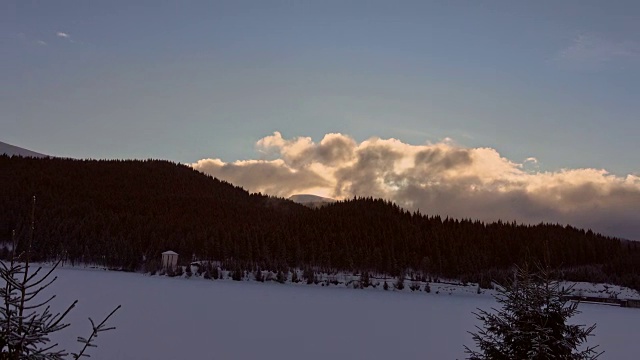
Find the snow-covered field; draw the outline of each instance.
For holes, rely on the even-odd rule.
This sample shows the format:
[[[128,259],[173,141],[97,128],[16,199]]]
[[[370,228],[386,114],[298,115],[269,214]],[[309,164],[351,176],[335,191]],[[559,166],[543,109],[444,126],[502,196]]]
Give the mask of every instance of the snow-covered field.
[[[173,278],[78,268],[61,268],[55,271],[59,278],[50,290],[58,295],[53,306],[58,310],[78,298],[79,303],[68,318],[73,325],[54,337],[67,350],[76,351],[80,346],[75,342],[76,336],[88,336],[90,328],[87,316],[100,320],[118,304],[123,306],[109,323],[118,329],[98,336],[98,348],[91,350],[91,358],[100,360],[255,359],[369,359],[464,359],[463,344],[472,345],[468,330],[472,330],[477,323],[472,313],[477,307],[486,308],[496,305],[491,295],[466,292],[452,293],[398,292],[375,289],[358,290],[347,288],[223,280],[214,281],[197,278]],[[605,353],[601,359],[637,359],[640,352],[640,310],[593,304],[581,304],[582,313],[575,318],[578,323],[599,324],[589,344],[598,344]]]

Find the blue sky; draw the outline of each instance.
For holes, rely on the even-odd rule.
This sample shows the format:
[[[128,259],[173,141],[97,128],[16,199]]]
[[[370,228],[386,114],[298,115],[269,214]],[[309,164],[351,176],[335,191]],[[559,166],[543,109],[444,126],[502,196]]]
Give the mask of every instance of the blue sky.
[[[414,145],[448,138],[465,147],[490,147],[517,163],[535,156],[541,169],[553,171],[563,168],[604,168],[617,175],[639,174],[640,100],[640,3],[633,1],[534,1],[529,2],[493,1],[133,1],[2,1],[0,5],[0,141],[55,155],[100,158],[163,158],[187,163],[208,157],[232,161],[259,157],[254,143],[277,130],[286,138],[306,135],[317,141],[332,132],[345,133],[360,142],[370,137],[395,138]]]
[[[392,200],[408,209],[447,216],[510,221],[567,223],[609,234],[640,240],[640,100],[640,1],[354,1],[25,1],[3,0],[0,5],[0,141],[52,155],[80,158],[159,158],[190,164],[195,168],[253,191],[286,197],[301,192],[337,198],[372,196]]]

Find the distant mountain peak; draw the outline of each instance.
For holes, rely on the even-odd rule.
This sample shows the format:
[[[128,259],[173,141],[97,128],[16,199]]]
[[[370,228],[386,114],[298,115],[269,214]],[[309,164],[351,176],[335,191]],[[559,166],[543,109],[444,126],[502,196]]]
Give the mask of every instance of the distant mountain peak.
[[[289,200],[293,201],[300,204],[312,207],[316,207],[332,203],[336,201],[335,199],[323,197],[317,195],[309,194],[296,194],[289,197]]]
[[[0,141],[0,155],[5,154],[9,156],[14,156],[33,157],[38,158],[49,157],[46,155],[22,148],[9,144]]]

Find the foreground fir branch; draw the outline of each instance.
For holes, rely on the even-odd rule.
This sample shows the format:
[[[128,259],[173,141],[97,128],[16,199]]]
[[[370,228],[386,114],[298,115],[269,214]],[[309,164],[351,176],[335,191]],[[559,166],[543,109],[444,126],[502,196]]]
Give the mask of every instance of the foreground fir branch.
[[[82,337],[78,337],[77,341],[84,344],[83,347],[79,353],[72,353],[73,359],[78,359],[82,357],[90,357],[84,352],[90,347],[95,347],[97,346],[91,342],[97,337],[99,333],[115,329],[115,327],[106,327],[106,323],[109,318],[122,306],[118,305],[103,321],[96,326],[93,320],[89,318],[93,330],[91,334],[88,339]]]
[[[60,264],[60,260],[50,269],[45,272],[40,266],[32,273],[30,261],[32,240],[35,223],[34,218],[35,200],[34,196],[32,213],[30,235],[22,253],[15,254],[20,245],[13,231],[12,247],[8,261],[0,260],[0,279],[5,283],[0,289],[0,297],[2,302],[0,306],[0,360],[15,360],[22,359],[45,360],[56,360],[68,358],[69,354],[65,350],[57,349],[58,343],[51,344],[51,335],[68,327],[64,320],[77,303],[77,299],[62,312],[54,313],[49,305],[56,295],[51,296],[45,300],[38,299],[39,295],[56,281],[57,277],[51,275]],[[89,338],[77,338],[85,346],[77,353],[71,354],[72,358],[89,357],[85,353],[88,347],[95,347],[94,341],[99,332],[110,330],[115,328],[105,326],[106,321],[121,307],[117,306],[97,327],[90,318],[93,330]]]
[[[593,347],[584,346],[596,325],[591,326],[568,324],[569,319],[578,313],[578,302],[570,302],[568,298],[572,288],[562,288],[557,281],[552,281],[549,269],[538,266],[534,274],[526,266],[516,268],[513,282],[497,289],[498,293],[495,297],[501,308],[490,311],[480,310],[475,315],[483,324],[482,328],[477,326],[477,333],[470,332],[478,350],[473,350],[464,346],[470,360],[493,360],[497,359],[512,360],[548,360],[552,359],[567,360],[589,360],[598,358],[602,353],[596,351],[597,346]]]

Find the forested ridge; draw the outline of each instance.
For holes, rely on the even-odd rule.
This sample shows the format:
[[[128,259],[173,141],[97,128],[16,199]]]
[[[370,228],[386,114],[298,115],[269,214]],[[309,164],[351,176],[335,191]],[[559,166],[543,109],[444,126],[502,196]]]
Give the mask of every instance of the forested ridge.
[[[187,166],[160,160],[78,160],[54,158],[36,159],[2,155],[0,159],[0,242],[9,243],[14,229],[18,239],[28,237],[32,198],[36,195],[35,232],[32,252],[35,259],[48,260],[62,257],[72,262],[88,262],[129,270],[143,270],[159,258],[162,251],[171,249],[181,254],[181,261],[187,262],[194,258],[220,261],[228,266],[245,269],[287,270],[291,268],[310,268],[326,271],[370,272],[397,275],[408,271],[463,280],[486,282],[506,275],[513,264],[528,259],[541,259],[546,256],[551,266],[562,270],[559,274],[567,279],[598,282],[605,281],[640,289],[640,248],[636,242],[626,241],[567,226],[550,224],[522,225],[507,221],[488,224],[468,219],[453,219],[407,211],[392,203],[378,199],[360,198],[338,202],[316,209],[311,209],[284,199],[249,193],[241,188],[203,174]]]

